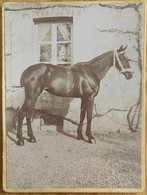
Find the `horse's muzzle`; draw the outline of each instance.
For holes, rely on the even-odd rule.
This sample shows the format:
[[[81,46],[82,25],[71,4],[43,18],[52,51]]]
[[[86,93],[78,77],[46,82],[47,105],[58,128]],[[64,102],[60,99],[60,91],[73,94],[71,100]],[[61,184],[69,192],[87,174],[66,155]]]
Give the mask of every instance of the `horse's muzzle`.
[[[128,71],[127,71],[123,73],[126,79],[128,80],[132,78],[133,77],[133,73]]]

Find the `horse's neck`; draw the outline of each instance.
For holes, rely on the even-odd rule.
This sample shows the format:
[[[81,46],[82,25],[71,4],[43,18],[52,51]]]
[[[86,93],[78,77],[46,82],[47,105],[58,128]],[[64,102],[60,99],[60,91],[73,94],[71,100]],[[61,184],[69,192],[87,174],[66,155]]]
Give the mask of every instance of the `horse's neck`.
[[[95,58],[95,59],[92,64],[90,68],[92,73],[93,73],[94,77],[100,81],[106,74],[110,68],[113,64],[113,51],[112,51],[105,53],[100,59],[99,57]]]

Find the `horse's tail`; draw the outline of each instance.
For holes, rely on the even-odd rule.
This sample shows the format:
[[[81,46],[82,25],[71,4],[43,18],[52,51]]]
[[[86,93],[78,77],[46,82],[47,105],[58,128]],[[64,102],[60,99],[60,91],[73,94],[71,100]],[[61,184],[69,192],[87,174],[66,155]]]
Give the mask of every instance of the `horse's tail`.
[[[19,111],[19,108],[17,108],[16,113],[13,119],[13,126],[16,131],[17,129],[17,124]]]
[[[25,83],[24,72],[23,72],[21,76],[20,83],[22,87],[26,84]]]
[[[28,67],[28,68],[24,70],[21,76],[20,81],[21,87],[24,87],[25,85],[25,81],[27,77],[28,72],[30,71],[30,67]]]

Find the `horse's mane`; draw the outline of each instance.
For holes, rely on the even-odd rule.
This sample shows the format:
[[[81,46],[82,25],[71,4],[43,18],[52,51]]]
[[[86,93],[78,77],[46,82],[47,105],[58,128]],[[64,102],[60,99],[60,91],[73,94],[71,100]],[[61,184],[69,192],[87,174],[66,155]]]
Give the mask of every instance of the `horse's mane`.
[[[74,64],[71,68],[71,69],[78,70],[84,66],[84,67],[88,67],[95,63],[97,61],[101,60],[104,56],[110,52],[111,51],[107,52],[98,56],[94,58],[89,61],[85,62],[81,62]]]

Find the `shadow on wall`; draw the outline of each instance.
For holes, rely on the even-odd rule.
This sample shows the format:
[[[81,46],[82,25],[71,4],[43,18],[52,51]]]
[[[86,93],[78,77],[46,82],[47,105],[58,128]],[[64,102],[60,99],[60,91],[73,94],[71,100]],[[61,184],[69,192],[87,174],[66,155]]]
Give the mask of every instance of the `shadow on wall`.
[[[43,91],[39,97],[36,103],[35,108],[35,109],[44,111],[50,114],[63,117],[67,115],[70,104],[70,103],[72,99],[67,97],[61,97],[53,95],[45,91]]]
[[[63,131],[63,118],[68,114],[70,106],[70,102],[72,101],[72,98],[64,97],[59,97],[51,94],[45,91],[43,91],[43,92],[39,97],[37,101],[35,106],[36,114],[34,114],[33,118],[43,118],[44,123],[47,125],[56,125],[57,127],[56,131]],[[37,117],[37,115],[40,115],[40,117],[39,116]]]
[[[35,119],[43,119],[43,120],[40,120],[40,128],[41,126],[41,125],[55,125],[57,131],[63,131],[64,120],[63,119],[68,113],[70,105],[70,103],[72,100],[71,98],[61,97],[55,96],[44,91],[43,92],[39,97],[37,101],[34,109],[32,115],[32,120]],[[15,127],[17,120],[18,119],[17,114],[19,110],[23,104],[24,100],[24,90],[20,89],[12,93],[11,91],[9,95],[7,95],[6,112],[6,125],[7,135],[9,138],[8,133],[9,132],[16,134]],[[45,122],[42,124],[42,121]],[[24,123],[25,125],[25,121],[24,119]],[[16,140],[11,140],[14,141]],[[19,103],[18,101],[19,99]]]

